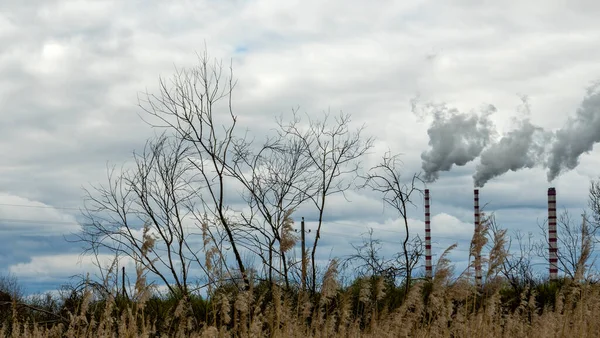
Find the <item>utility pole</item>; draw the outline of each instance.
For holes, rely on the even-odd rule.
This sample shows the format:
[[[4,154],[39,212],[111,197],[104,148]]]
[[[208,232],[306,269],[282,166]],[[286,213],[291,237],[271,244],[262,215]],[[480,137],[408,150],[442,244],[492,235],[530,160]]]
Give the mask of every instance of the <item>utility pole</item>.
[[[586,214],[585,212],[581,215],[582,217],[582,221],[581,242],[581,246],[582,252],[585,245],[585,243],[588,237],[588,230],[586,220]]]
[[[122,269],[122,294],[125,299],[127,295],[127,293],[126,295],[125,282],[125,266],[123,266]]]
[[[304,291],[306,287],[306,258],[305,237],[305,224],[304,217],[302,217],[301,226],[301,237],[302,253],[302,257],[301,286],[302,290]]]

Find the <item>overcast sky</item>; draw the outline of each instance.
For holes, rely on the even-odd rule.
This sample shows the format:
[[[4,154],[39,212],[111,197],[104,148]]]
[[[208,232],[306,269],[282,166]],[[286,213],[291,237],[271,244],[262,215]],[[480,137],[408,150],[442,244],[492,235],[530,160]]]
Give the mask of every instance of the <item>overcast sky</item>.
[[[593,145],[600,137],[600,104],[592,85],[600,76],[600,23],[597,19],[600,3],[593,1],[438,1],[195,1],[191,0],[131,1],[8,0],[0,2],[0,115],[0,275],[10,272],[18,276],[29,292],[55,289],[72,275],[94,269],[89,259],[79,259],[80,247],[63,239],[78,229],[84,187],[106,182],[106,163],[119,165],[129,160],[133,150],[139,150],[153,132],[140,118],[136,94],[146,90],[156,92],[158,76],[170,76],[177,67],[193,66],[206,43],[210,55],[232,61],[238,82],[233,103],[242,125],[253,133],[299,106],[301,112],[316,116],[325,110],[349,112],[356,123],[366,123],[366,133],[377,138],[373,153],[366,163],[373,163],[387,150],[402,154],[406,176],[423,170],[422,154],[446,156],[460,130],[429,129],[436,118],[440,126],[470,115],[493,126],[486,135],[475,135],[482,149],[471,148],[474,160],[439,173],[437,181],[428,184],[432,195],[432,230],[435,255],[454,242],[460,243],[452,258],[459,262],[467,259],[468,240],[473,228],[473,177],[482,158],[496,171],[503,166],[525,169],[491,178],[481,190],[481,205],[494,212],[501,227],[539,233],[538,223],[545,222],[547,187],[557,187],[558,209],[569,208],[576,216],[585,208],[589,181],[599,175],[600,153]],[[340,198],[331,202],[330,218],[323,235],[321,259],[348,254],[368,227],[373,227],[390,255],[397,249],[402,230],[396,216],[384,210],[376,195],[360,191],[349,194],[350,203]],[[419,197],[410,213],[412,229],[423,232],[423,205]],[[514,141],[524,125],[533,126],[540,140]],[[439,152],[432,151],[429,135],[442,135]],[[552,160],[560,174],[550,183],[546,180]]]

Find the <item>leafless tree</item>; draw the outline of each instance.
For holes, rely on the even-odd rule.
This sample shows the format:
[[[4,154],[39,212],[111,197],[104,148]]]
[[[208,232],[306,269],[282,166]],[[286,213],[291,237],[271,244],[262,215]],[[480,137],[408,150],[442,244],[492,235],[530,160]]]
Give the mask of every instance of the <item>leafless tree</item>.
[[[517,229],[512,237],[508,239],[507,247],[508,255],[502,262],[501,273],[507,280],[514,289],[520,292],[522,287],[527,286],[532,286],[535,280],[534,265],[536,243],[532,232],[525,234]],[[513,251],[513,243],[517,243]]]
[[[0,301],[9,301],[14,300],[21,301],[24,294],[23,289],[19,282],[17,278],[14,274],[8,274],[6,275],[0,275]]]
[[[292,271],[298,264],[291,257],[296,238],[293,229],[292,213],[304,203],[314,205],[320,216],[312,251],[312,290],[316,291],[316,272],[315,259],[328,195],[347,192],[357,176],[360,158],[372,146],[373,140],[362,138],[363,127],[351,131],[349,114],[333,118],[326,114],[323,119],[310,119],[305,126],[295,112],[290,122],[278,121],[278,128],[262,144],[237,133],[237,117],[234,113],[232,99],[235,83],[231,66],[227,73],[221,62],[211,61],[205,52],[199,55],[198,67],[177,70],[170,81],[160,79],[158,94],[145,93],[139,100],[145,122],[164,133],[147,145],[143,153],[135,155],[135,167],[118,174],[109,170],[108,184],[87,191],[88,202],[86,212],[89,221],[80,237],[94,248],[100,248],[132,258],[158,277],[175,292],[189,293],[190,271],[200,269],[212,283],[225,277],[232,278],[246,288],[250,286],[248,270],[253,268],[245,259],[261,258],[269,282],[280,277],[289,288]],[[233,267],[228,255],[230,251],[233,255]],[[242,200],[247,206],[233,204]],[[152,243],[152,251],[144,243]]]
[[[159,278],[174,294],[185,295],[189,293],[190,271],[192,265],[204,269],[199,256],[199,250],[190,246],[189,237],[191,233],[189,216],[194,206],[196,178],[190,171],[191,165],[188,159],[189,149],[183,140],[167,136],[162,134],[153,141],[149,141],[141,154],[134,154],[135,166],[116,175],[114,168],[108,171],[108,184],[95,187],[91,190],[86,190],[86,195],[84,215],[87,219],[79,236],[80,240],[87,244],[86,251],[98,255],[107,250],[118,257],[128,257]]]
[[[234,256],[237,267],[246,288],[249,288],[249,281],[239,245],[240,236],[236,238],[236,230],[243,227],[239,219],[232,214],[227,199],[236,197],[236,192],[228,190],[228,177],[234,176],[233,158],[235,144],[243,143],[245,138],[238,138],[234,133],[237,123],[237,118],[233,111],[232,96],[235,83],[231,66],[227,75],[222,74],[224,69],[221,62],[210,60],[206,52],[199,56],[199,65],[194,68],[177,71],[170,85],[164,80],[160,79],[160,94],[147,94],[140,101],[140,106],[146,114],[148,123],[155,127],[168,129],[187,146],[189,164],[195,168],[195,172],[202,184],[202,190],[196,192],[199,199],[199,210],[192,210],[193,214],[200,223],[210,219],[210,224],[223,231]]]
[[[591,213],[591,217],[587,221],[591,231],[595,234],[600,226],[600,179],[591,180],[588,198],[588,205],[590,209]]]
[[[402,245],[402,254],[404,257],[404,266],[406,273],[406,296],[408,293],[411,282],[412,271],[418,260],[419,256],[413,254],[422,251],[417,244],[414,249],[408,244],[411,239],[408,221],[408,206],[415,206],[411,199],[414,193],[418,193],[422,191],[415,185],[420,179],[419,174],[414,174],[410,180],[406,181],[402,179],[401,172],[401,162],[398,155],[392,155],[388,152],[382,158],[381,162],[377,165],[371,168],[366,176],[364,185],[382,194],[383,202],[399,214],[404,226],[405,236]]]
[[[373,146],[373,138],[363,138],[364,125],[352,131],[350,127],[351,121],[350,115],[342,113],[332,118],[329,113],[325,113],[322,120],[315,120],[307,116],[308,124],[303,124],[296,111],[294,111],[292,120],[288,122],[279,121],[281,135],[294,140],[298,140],[302,146],[304,158],[308,160],[311,166],[307,174],[317,180],[309,185],[305,193],[309,200],[318,211],[318,222],[311,253],[311,267],[312,273],[311,284],[312,292],[316,291],[317,272],[316,263],[316,254],[321,233],[328,197],[335,194],[344,194],[352,185],[357,177],[361,157]]]
[[[559,269],[565,273],[568,277],[577,280],[592,280],[597,281],[598,277],[597,272],[594,268],[597,257],[595,251],[595,247],[598,242],[597,235],[600,228],[600,179],[590,181],[588,200],[588,205],[590,213],[584,212],[581,216],[581,221],[574,220],[570,213],[565,209],[557,218],[559,255],[558,254]],[[546,232],[543,231],[546,245],[548,241]]]
[[[292,214],[299,206],[310,198],[309,194],[314,188],[316,181],[311,175],[312,163],[306,156],[306,144],[297,138],[287,138],[281,133],[266,142],[255,155],[248,143],[237,144],[236,148],[234,176],[244,185],[246,191],[245,198],[251,211],[248,216],[244,215],[248,229],[248,236],[254,237],[261,249],[256,250],[266,268],[269,282],[273,282],[273,273],[276,272],[279,277],[283,277],[286,288],[290,286],[290,276],[289,267],[293,262],[289,261],[286,255],[293,247],[297,239],[292,226],[293,222]],[[282,269],[277,268],[276,259]]]
[[[368,233],[362,235],[362,243],[359,245],[351,244],[355,252],[345,258],[342,262],[343,267],[353,270],[356,278],[369,277],[382,277],[389,283],[395,284],[399,281],[404,282],[407,274],[407,270],[413,271],[423,254],[424,246],[419,236],[413,236],[407,245],[408,254],[408,264],[404,252],[398,252],[391,257],[386,258],[382,253],[383,247],[380,239],[374,237],[374,233],[373,229],[369,229]]]
[[[581,223],[574,219],[568,210],[564,210],[557,218],[558,269],[568,277],[575,280],[597,280],[596,272],[593,268],[597,257],[594,252],[596,241],[596,234],[597,228],[590,225],[589,220],[585,213],[581,215]],[[539,246],[537,250],[538,256],[542,257],[547,260],[548,256],[547,250],[548,246],[548,237],[546,223],[539,225],[542,232],[545,245]]]
[[[574,221],[569,213],[565,210],[558,218],[558,244],[561,252],[558,256],[559,265],[562,267],[563,272],[571,278],[575,280],[587,279],[591,278],[591,268],[594,264],[595,258],[593,254],[595,245],[594,236],[594,230],[589,224],[586,215],[582,214],[581,222]]]
[[[355,251],[356,252],[346,257],[342,262],[342,267],[347,268],[351,268],[355,273],[355,277],[360,277],[383,276],[390,280],[395,280],[396,268],[394,265],[394,259],[387,259],[381,255],[382,247],[381,240],[377,239],[373,237],[373,229],[369,229],[368,233],[362,235],[362,243],[359,245],[351,244]]]
[[[223,65],[219,62],[211,62],[205,52],[199,56],[199,65],[194,68],[178,70],[170,82],[160,78],[159,85],[159,94],[146,93],[139,105],[145,113],[145,120],[153,127],[164,130],[165,134],[148,144],[143,153],[135,156],[135,168],[118,175],[111,171],[108,178],[108,187],[101,186],[87,192],[89,204],[86,213],[90,221],[84,229],[82,238],[93,245],[100,245],[143,262],[147,270],[159,276],[172,290],[187,293],[191,264],[207,273],[205,266],[213,257],[222,269],[228,270],[224,247],[231,248],[237,268],[230,276],[239,273],[246,288],[250,285],[236,236],[236,230],[244,226],[228,206],[227,197],[236,192],[227,191],[229,182],[227,178],[233,176],[233,147],[243,141],[234,135],[237,118],[233,113],[231,99],[232,92],[235,85],[230,71],[229,76],[223,76]],[[201,227],[205,246],[192,247],[193,237],[197,235],[191,227],[192,220],[196,220],[195,226]],[[200,255],[200,248],[206,247],[208,237],[213,243],[214,250],[204,261]],[[140,256],[145,242],[156,241],[156,246],[147,257]],[[147,222],[147,238],[142,237],[140,220]]]
[[[396,277],[403,276],[409,276],[411,277],[406,279],[406,282],[412,281],[414,277],[413,272],[418,265],[424,255],[424,251],[425,247],[423,240],[418,234],[410,237],[408,242],[403,241],[403,250],[395,255],[395,260],[394,264],[396,268],[397,273]]]

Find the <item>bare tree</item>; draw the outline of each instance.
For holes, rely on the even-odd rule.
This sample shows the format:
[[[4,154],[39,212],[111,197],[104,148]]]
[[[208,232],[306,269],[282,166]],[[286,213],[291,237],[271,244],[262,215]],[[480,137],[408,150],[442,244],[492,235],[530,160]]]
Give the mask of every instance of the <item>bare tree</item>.
[[[313,190],[316,180],[311,176],[312,163],[306,156],[306,145],[301,140],[293,138],[286,138],[284,134],[279,135],[266,141],[259,151],[254,155],[248,143],[237,144],[235,159],[235,176],[244,186],[246,190],[245,197],[251,211],[245,219],[248,226],[248,236],[253,237],[260,247],[257,251],[267,269],[268,280],[272,283],[274,271],[284,279],[285,286],[289,289],[290,281],[289,265],[293,263],[289,261],[286,255],[293,247],[297,239],[292,226],[293,222],[292,213],[303,203],[311,197],[307,194]],[[276,259],[282,269],[277,268]]]
[[[210,60],[206,52],[199,56],[199,65],[194,68],[177,71],[169,86],[166,81],[160,79],[160,95],[146,94],[144,99],[140,101],[140,106],[146,113],[152,126],[169,130],[189,148],[189,163],[195,167],[198,178],[202,183],[202,191],[198,193],[200,210],[191,210],[198,221],[213,220],[216,227],[223,230],[234,257],[239,272],[246,288],[249,288],[249,281],[239,245],[239,237],[236,238],[236,229],[242,226],[237,218],[232,216],[227,200],[228,196],[235,197],[235,193],[227,190],[227,178],[234,175],[233,160],[235,144],[244,142],[243,138],[237,138],[234,133],[237,123],[237,118],[233,111],[232,102],[232,95],[235,84],[231,67],[227,76],[223,76],[223,66],[221,62]]]
[[[355,251],[355,253],[348,256],[342,262],[342,268],[351,268],[354,272],[356,278],[378,276],[382,276],[389,280],[395,280],[397,272],[397,268],[394,263],[394,259],[387,259],[381,255],[382,247],[381,240],[377,239],[373,237],[373,229],[369,229],[368,233],[362,235],[362,243],[359,245],[351,244]]]
[[[396,268],[397,274],[396,279],[400,276],[410,276],[411,281],[414,277],[413,272],[418,265],[422,258],[424,254],[425,245],[422,238],[417,234],[410,237],[409,242],[403,241],[403,248],[402,252],[398,252],[395,256],[395,260],[394,265]],[[406,281],[409,282],[408,278]]]
[[[247,269],[253,268],[244,258],[260,258],[270,281],[280,277],[289,288],[291,269],[298,264],[289,257],[296,240],[293,230],[292,212],[305,202],[314,204],[319,214],[319,223],[312,249],[312,290],[316,291],[316,274],[315,257],[324,217],[327,197],[348,190],[357,176],[360,158],[372,145],[372,139],[362,140],[362,127],[351,132],[349,114],[330,119],[328,114],[321,120],[309,119],[305,127],[295,113],[290,123],[279,122],[275,135],[258,146],[243,133],[241,137],[236,134],[237,120],[232,104],[232,95],[235,84],[231,67],[226,73],[221,62],[210,61],[206,53],[199,55],[199,65],[193,68],[177,70],[170,82],[160,78],[158,94],[146,93],[139,101],[146,123],[165,133],[148,144],[143,154],[135,155],[135,168],[117,175],[110,170],[107,187],[101,186],[87,192],[88,202],[86,213],[90,222],[85,226],[81,237],[93,248],[99,248],[130,257],[157,276],[175,292],[188,293],[191,269],[200,269],[212,283],[225,277],[240,281],[247,290],[251,286]],[[140,254],[148,241],[155,246],[145,255]],[[234,204],[236,199],[246,201],[247,207]],[[234,267],[227,256],[229,251],[233,254]]]
[[[399,281],[404,282],[408,270],[413,272],[423,254],[424,246],[421,239],[418,235],[412,237],[407,245],[408,255],[408,262],[404,252],[398,252],[391,257],[387,258],[382,255],[382,248],[381,240],[374,237],[373,229],[369,229],[368,233],[362,235],[362,243],[359,245],[351,244],[355,252],[345,258],[342,262],[343,268],[350,268],[355,274],[355,278],[372,277],[382,277],[391,284],[395,284]]]
[[[598,228],[600,227],[600,179],[591,180],[588,198],[588,205],[590,209],[591,213],[591,217],[587,221],[590,228],[591,232],[596,233]]]
[[[203,269],[199,256],[199,250],[191,247],[188,238],[191,234],[190,230],[189,217],[194,204],[196,178],[190,171],[191,165],[188,159],[189,149],[181,139],[169,137],[163,134],[154,141],[149,141],[141,154],[134,154],[135,167],[116,175],[114,168],[108,172],[108,185],[102,185],[86,191],[85,209],[84,214],[87,219],[79,236],[80,240],[87,244],[86,251],[92,253],[97,257],[106,250],[116,255],[115,262],[120,257],[128,257],[158,277],[174,294],[185,295],[189,293],[190,271],[192,263]]]
[[[594,256],[593,255],[595,244],[594,238],[595,232],[589,224],[585,213],[581,215],[581,223],[574,220],[566,209],[558,218],[558,239],[559,247],[561,252],[558,256],[558,260],[562,271],[571,278],[575,280],[587,279],[591,278],[590,269],[593,265]]]
[[[358,174],[360,159],[373,145],[373,138],[363,138],[364,125],[351,132],[350,125],[351,121],[350,115],[341,113],[332,119],[328,113],[324,114],[323,120],[315,120],[307,117],[308,121],[307,125],[303,125],[295,110],[292,119],[289,123],[279,122],[280,130],[284,136],[301,142],[304,152],[303,156],[310,162],[311,167],[307,174],[317,181],[307,187],[306,195],[318,211],[318,222],[314,241],[311,252],[311,264],[312,272],[311,285],[312,291],[316,293],[316,254],[324,218],[328,197],[335,194],[344,194],[352,185]]]
[[[0,301],[9,301],[13,300],[20,301],[22,300],[24,294],[23,289],[19,282],[17,278],[14,274],[10,274],[6,275],[0,275]]]
[[[584,212],[581,216],[581,224],[574,219],[569,211],[565,209],[557,218],[558,260],[558,269],[562,271],[567,277],[577,280],[596,280],[595,272],[592,268],[595,264],[596,256],[594,253],[596,242],[596,234],[597,228],[590,225],[589,219]],[[539,225],[544,239],[544,245],[540,245],[537,249],[537,255],[547,260],[548,256],[547,248],[549,244],[546,223]]]
[[[410,287],[413,268],[417,264],[419,257],[418,253],[423,250],[417,245],[413,247],[408,245],[411,238],[409,229],[408,218],[408,211],[407,207],[410,205],[415,206],[411,199],[414,193],[422,192],[415,184],[420,180],[419,174],[414,174],[410,180],[406,181],[402,180],[400,168],[401,162],[398,155],[390,155],[390,153],[386,153],[379,164],[373,167],[366,176],[364,185],[383,195],[383,202],[394,209],[399,215],[403,222],[405,232],[405,236],[402,245],[402,254],[404,257],[404,268],[406,272],[406,290],[405,294],[407,295]]]
[[[597,280],[598,276],[594,269],[596,258],[595,247],[598,242],[597,235],[600,228],[600,179],[595,180],[591,180],[588,197],[588,205],[591,216],[585,211],[581,216],[581,222],[576,221],[566,209],[559,216],[557,221],[558,231],[558,242],[560,253],[558,256],[559,268],[569,277],[576,280]]]
[[[520,292],[524,286],[533,286],[535,279],[535,275],[533,267],[533,261],[535,257],[535,250],[537,246],[532,233],[525,234],[522,232],[517,230],[512,237],[508,239],[507,250],[509,253],[502,263],[501,272],[513,288],[520,293]],[[515,250],[511,250],[513,247],[513,243],[517,243]]]
[[[227,179],[233,176],[233,147],[244,141],[233,134],[238,118],[233,114],[231,96],[235,85],[231,71],[227,77],[223,76],[223,66],[219,61],[211,62],[205,52],[199,56],[199,66],[177,71],[170,82],[159,79],[159,94],[146,93],[139,105],[146,114],[145,119],[150,125],[166,132],[154,141],[148,143],[143,153],[135,156],[135,168],[116,176],[113,170],[109,172],[108,186],[101,186],[86,192],[88,199],[86,214],[90,222],[83,228],[82,239],[92,246],[98,246],[130,257],[144,264],[144,268],[156,275],[174,292],[188,293],[191,264],[200,269],[210,278],[205,265],[215,258],[220,268],[229,271],[225,249],[230,247],[237,265],[236,271],[227,274],[234,277],[238,271],[246,288],[250,285],[238,243],[244,237],[236,236],[243,225],[229,207],[227,197],[236,193],[226,190],[231,183]],[[194,220],[204,236],[204,245],[193,246],[193,237],[198,236],[198,244],[202,243],[198,233],[193,232],[192,224]],[[207,237],[217,252],[211,251],[208,257],[201,257],[200,250],[207,247]],[[145,244],[155,240],[156,247],[145,256],[140,254]]]

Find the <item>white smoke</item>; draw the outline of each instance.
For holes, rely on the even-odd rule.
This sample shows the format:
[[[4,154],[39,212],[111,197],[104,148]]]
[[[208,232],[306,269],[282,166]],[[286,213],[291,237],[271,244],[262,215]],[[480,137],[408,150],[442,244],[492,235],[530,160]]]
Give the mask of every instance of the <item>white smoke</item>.
[[[583,100],[574,117],[570,117],[565,125],[555,133],[555,139],[552,145],[547,166],[548,170],[547,177],[549,182],[552,181],[562,173],[566,171],[574,169],[578,166],[580,156],[585,153],[592,151],[594,144],[600,142],[600,82],[597,82],[588,88],[586,97]]]
[[[495,127],[489,117],[497,110],[491,105],[487,106],[479,113],[462,113],[453,108],[449,108],[444,104],[435,105],[430,103],[423,109],[417,112],[413,101],[413,107],[413,112],[421,117],[432,116],[433,120],[428,130],[430,150],[421,153],[422,167],[425,173],[424,179],[428,182],[432,182],[438,179],[440,171],[449,171],[454,165],[463,166],[477,158],[481,152],[491,140],[495,132]]]
[[[600,81],[587,89],[587,93],[574,116],[570,116],[562,128],[554,132],[546,131],[530,122],[530,106],[527,96],[520,96],[524,104],[518,108],[517,127],[500,138],[497,142],[492,142],[496,132],[494,124],[490,121],[490,116],[496,109],[491,105],[480,113],[461,113],[454,109],[447,108],[445,104],[437,105],[429,104],[417,111],[416,101],[411,101],[413,112],[422,118],[432,116],[433,120],[428,130],[430,149],[422,153],[423,167],[426,182],[434,182],[439,176],[439,171],[450,171],[454,165],[463,166],[479,157],[480,161],[473,176],[475,187],[482,187],[490,180],[509,171],[516,171],[526,168],[543,167],[548,169],[547,176],[549,182],[565,172],[577,168],[580,156],[593,150],[594,144],[600,142]]]
[[[520,122],[520,126],[516,129],[504,135],[499,142],[493,144],[485,149],[480,156],[480,162],[476,168],[476,172],[473,176],[475,187],[483,187],[486,182],[509,171],[517,171],[524,168],[533,168],[544,164],[545,145],[552,136],[548,133],[541,129],[543,128],[533,125],[528,119]]]
[[[492,144],[483,151],[480,156],[480,162],[476,168],[476,172],[473,176],[475,187],[483,187],[489,180],[502,175],[510,170],[515,171],[525,168],[533,168],[539,166],[544,166],[546,146],[553,136],[542,128],[531,123],[530,119],[531,113],[531,107],[529,99],[526,95],[519,95],[522,103],[517,109],[518,116],[513,119],[516,123],[516,128],[502,136],[500,140]]]

